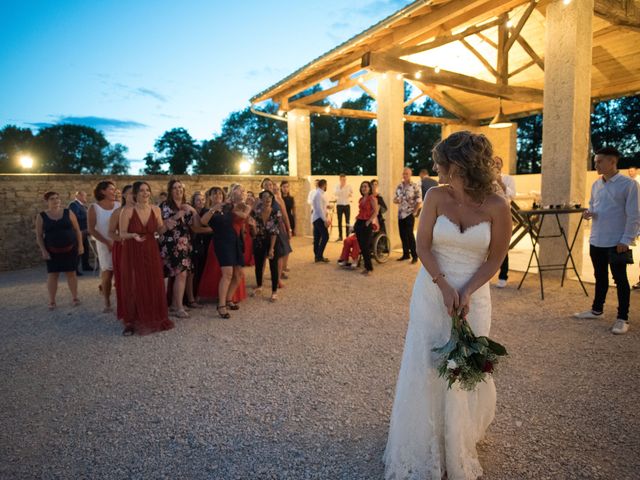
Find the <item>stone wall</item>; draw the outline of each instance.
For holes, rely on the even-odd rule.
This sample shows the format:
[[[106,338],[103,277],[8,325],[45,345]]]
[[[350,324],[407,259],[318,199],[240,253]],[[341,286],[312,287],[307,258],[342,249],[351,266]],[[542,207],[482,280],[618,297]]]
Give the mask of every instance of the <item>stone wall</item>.
[[[116,176],[110,177],[91,175],[57,174],[2,174],[0,178],[0,203],[2,207],[0,214],[0,271],[5,271],[31,267],[43,263],[40,252],[35,240],[35,216],[46,207],[42,194],[48,191],[55,191],[60,194],[64,206],[73,200],[76,191],[85,190],[89,196],[89,202],[93,202],[93,189],[98,182],[109,177],[120,188],[137,180],[145,180],[150,184],[154,198],[162,191],[166,191],[167,183],[170,178],[178,178],[185,183],[187,196],[191,195],[194,191],[203,191],[213,186],[226,186],[232,183],[242,183],[246,189],[256,193],[260,191],[260,182],[263,177],[253,176],[217,176],[211,175],[191,176],[187,175],[174,177],[164,176]],[[305,206],[310,186],[306,180],[292,177],[272,177],[275,181],[288,180],[291,185],[291,193],[295,199],[296,205]],[[302,226],[309,223],[307,208],[298,208],[298,223]]]

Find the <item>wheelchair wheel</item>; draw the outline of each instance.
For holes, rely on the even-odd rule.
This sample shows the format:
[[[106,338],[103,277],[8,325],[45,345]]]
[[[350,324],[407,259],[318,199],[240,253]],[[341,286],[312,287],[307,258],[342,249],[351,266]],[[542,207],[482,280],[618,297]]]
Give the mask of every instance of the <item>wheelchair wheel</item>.
[[[372,254],[377,263],[385,263],[389,259],[390,251],[390,242],[388,236],[384,233],[379,233],[374,239],[373,243]]]

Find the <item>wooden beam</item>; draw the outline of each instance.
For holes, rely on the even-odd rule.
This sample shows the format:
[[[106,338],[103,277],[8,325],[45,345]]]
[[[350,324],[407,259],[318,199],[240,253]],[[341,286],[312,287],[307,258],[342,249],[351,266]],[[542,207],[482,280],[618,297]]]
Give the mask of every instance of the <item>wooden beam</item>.
[[[413,77],[420,71],[421,83],[444,85],[474,94],[511,100],[521,102],[527,102],[542,103],[542,90],[526,87],[503,85],[498,85],[459,73],[441,70],[437,74],[434,68],[410,62],[384,54],[376,53],[369,53],[362,58],[362,66],[378,72],[392,71],[407,74]]]
[[[516,27],[510,32],[509,37],[506,43],[505,48],[507,52],[510,50],[517,38],[520,34],[526,22],[535,8],[537,4],[535,0],[531,0],[527,8],[520,18],[518,23]]]
[[[544,72],[544,62],[542,58],[537,55],[537,54],[523,36],[519,35],[516,40],[522,47],[525,51],[539,67]]]
[[[396,48],[389,51],[390,54],[400,57],[423,52],[436,48],[478,33],[498,25],[499,20],[495,20],[484,24],[472,26],[457,34],[448,34],[437,37],[433,41],[405,48]]]
[[[375,100],[377,99],[377,94],[374,92],[363,83],[358,83],[357,87],[358,86],[361,89],[368,95]]]
[[[476,35],[488,44],[495,48],[496,50],[498,47],[498,46],[493,40],[489,38],[485,35],[484,34],[479,32]]]
[[[472,114],[470,110],[455,99],[445,91],[433,85],[428,85],[418,82],[422,90],[432,99],[445,109],[459,118],[465,123],[471,123]]]
[[[497,61],[497,68],[498,74],[497,83],[500,85],[506,85],[508,82],[508,57],[509,53],[506,45],[508,39],[508,35],[506,23],[508,20],[508,16],[506,13],[500,16],[501,23],[498,26],[498,38]]]
[[[419,99],[426,95],[425,93],[421,91],[421,93],[412,98],[411,98],[404,102],[404,106],[405,108],[414,103]]]
[[[485,59],[483,55],[479,52],[470,44],[463,38],[459,41],[470,51],[474,54],[483,65],[494,77],[498,78],[499,76],[498,72],[494,69],[492,65]]]
[[[313,106],[305,106],[304,108],[315,114],[322,115],[372,120],[377,119],[377,113],[370,111],[352,109],[332,108],[327,112],[325,107]],[[458,120],[454,119],[439,117],[412,115],[404,115],[406,121],[417,123],[446,125],[444,124],[458,124],[463,123]]]
[[[461,13],[457,16],[443,23],[433,25],[432,28],[424,30],[419,36],[407,40],[397,39],[396,43],[401,43],[403,49],[418,44],[423,43],[433,37],[439,35],[443,31],[452,31],[457,27],[475,21],[479,21],[499,16],[526,2],[526,0],[487,0],[485,3]],[[390,50],[393,46],[386,46],[383,45],[378,48],[371,48],[371,50]],[[452,2],[448,5],[456,5],[456,2]]]
[[[531,61],[526,64],[525,64],[520,67],[509,73],[509,78],[510,78],[527,69],[534,65],[536,65],[536,61],[531,60]]]
[[[335,86],[303,97],[297,98],[294,102],[289,97],[290,106],[296,105],[300,109],[302,105],[312,104],[334,94],[351,88],[359,84],[360,78],[367,79],[371,78],[372,74],[368,73],[355,78],[344,78]]]
[[[636,31],[640,31],[640,8],[634,0],[595,0],[594,5],[594,13],[598,16],[606,20],[615,25],[631,29]]]
[[[354,74],[361,70],[360,62],[358,58],[351,63],[353,64],[348,65],[340,70],[334,72],[334,75],[329,78],[331,82],[336,82],[345,77],[349,77]]]

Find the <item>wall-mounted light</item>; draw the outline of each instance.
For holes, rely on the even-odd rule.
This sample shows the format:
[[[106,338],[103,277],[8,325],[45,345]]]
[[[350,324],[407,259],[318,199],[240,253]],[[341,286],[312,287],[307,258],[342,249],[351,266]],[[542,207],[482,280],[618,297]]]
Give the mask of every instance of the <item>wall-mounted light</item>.
[[[20,166],[24,169],[29,169],[33,168],[34,163],[33,159],[30,155],[24,154],[20,156],[19,161]]]

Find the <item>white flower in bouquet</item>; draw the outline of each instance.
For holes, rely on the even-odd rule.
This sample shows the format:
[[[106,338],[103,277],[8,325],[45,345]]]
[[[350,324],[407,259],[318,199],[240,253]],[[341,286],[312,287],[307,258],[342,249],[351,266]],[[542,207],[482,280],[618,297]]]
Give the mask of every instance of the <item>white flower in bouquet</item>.
[[[451,359],[450,358],[447,362],[447,369],[452,370],[454,370],[459,367],[455,360]]]

